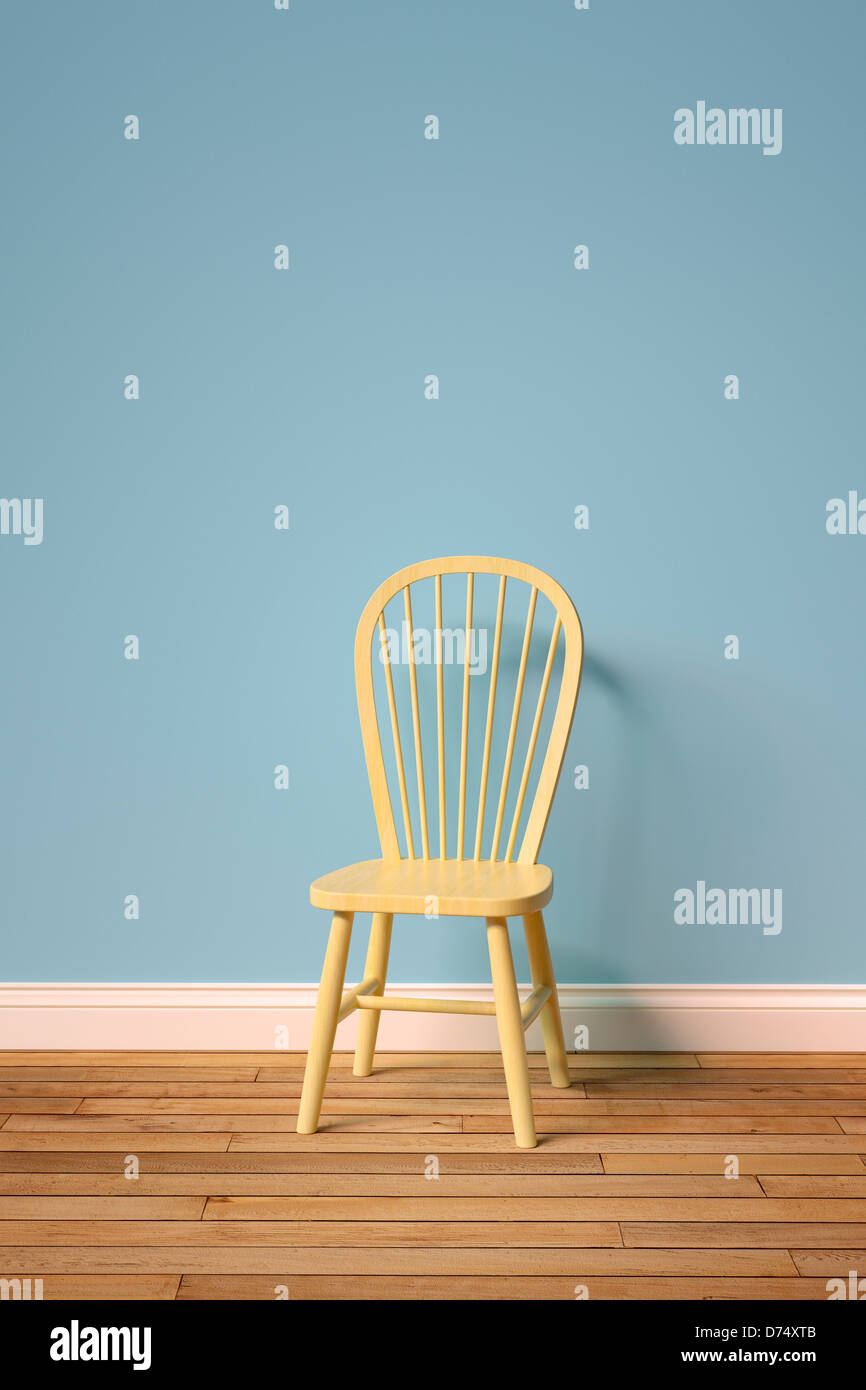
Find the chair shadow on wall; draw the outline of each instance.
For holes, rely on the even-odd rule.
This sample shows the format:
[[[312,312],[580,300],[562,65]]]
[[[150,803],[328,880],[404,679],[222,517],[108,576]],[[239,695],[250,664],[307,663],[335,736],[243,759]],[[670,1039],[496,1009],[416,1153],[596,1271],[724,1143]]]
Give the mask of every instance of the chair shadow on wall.
[[[650,680],[644,682],[590,647],[585,651],[582,690],[577,719],[588,698],[603,702],[605,721],[615,720],[614,752],[604,774],[610,781],[605,824],[600,831],[594,867],[597,878],[595,901],[603,905],[604,919],[596,936],[621,942],[626,953],[635,924],[644,932],[653,914],[646,906],[658,900],[658,883],[648,873],[655,847],[650,831],[656,819],[671,816],[654,776],[663,761],[677,787],[677,805],[689,808],[712,784],[714,792],[702,838],[724,842],[729,826],[718,818],[742,803],[743,766],[761,778],[767,797],[781,801],[786,793],[780,753],[775,756],[765,728],[755,719],[747,719],[742,703],[736,705],[715,682],[710,686],[696,671],[670,665],[671,693],[658,684],[658,667],[654,665]],[[580,913],[594,908],[574,903],[570,943],[553,941],[560,980],[629,986],[622,950],[618,957],[581,949]],[[709,728],[735,737],[736,756],[722,741],[707,740],[696,755],[693,743],[687,749],[677,737],[678,710],[699,707]],[[681,1045],[657,1014],[634,1007],[635,1035],[640,1037],[640,1050],[681,1050]],[[561,819],[554,843],[547,846],[549,861],[555,866],[568,859]],[[610,1050],[603,1039],[597,1049]],[[670,819],[675,834],[677,821]]]
[[[645,840],[646,790],[648,783],[645,771],[649,710],[638,694],[636,684],[611,661],[585,649],[581,696],[585,703],[588,694],[601,697],[609,708],[617,712],[620,736],[617,742],[617,789],[610,795],[615,817],[606,828],[597,865],[599,881],[597,900],[608,905],[609,921],[605,928],[604,937],[634,916],[634,898],[640,896],[629,868],[642,862],[641,847]],[[573,950],[558,948],[560,979],[572,981],[584,980],[592,984],[619,984],[624,973],[621,960],[580,949],[579,929]],[[668,1050],[672,1043],[658,1023],[646,1014],[636,1021],[642,1040],[650,1034],[651,1042],[643,1045],[659,1051]],[[587,1050],[610,1050],[605,1041],[594,1045],[591,1025]],[[559,854],[554,850],[549,857],[558,862]]]

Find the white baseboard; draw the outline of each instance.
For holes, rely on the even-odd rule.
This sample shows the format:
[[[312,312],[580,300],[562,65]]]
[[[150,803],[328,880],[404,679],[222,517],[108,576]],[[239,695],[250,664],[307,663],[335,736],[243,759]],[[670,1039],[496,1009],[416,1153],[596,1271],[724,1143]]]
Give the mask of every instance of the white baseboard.
[[[112,1049],[269,1050],[279,1046],[302,1051],[307,1047],[317,986],[252,984],[20,984],[0,985],[0,1049]],[[562,985],[559,990],[568,1047],[573,1047],[576,1027],[587,1026],[589,1050],[866,1051],[866,986],[710,985],[603,985]],[[383,1050],[498,1050],[495,1021],[491,1016],[385,1012],[378,1037]],[[393,985],[389,993],[491,1000],[490,983],[477,985]],[[357,1013],[339,1025],[336,1047],[353,1047]],[[527,1034],[530,1048],[541,1048],[540,1028],[536,1022]]]

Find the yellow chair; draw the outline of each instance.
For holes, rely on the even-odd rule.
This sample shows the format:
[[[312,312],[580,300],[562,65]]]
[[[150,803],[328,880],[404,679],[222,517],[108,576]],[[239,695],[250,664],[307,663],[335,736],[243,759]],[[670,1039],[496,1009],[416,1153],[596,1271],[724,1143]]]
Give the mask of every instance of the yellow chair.
[[[550,869],[536,862],[566,748],[580,683],[583,647],[580,620],[566,592],[546,574],[526,564],[491,557],[463,556],[426,561],[403,569],[382,584],[365,607],[358,626],[355,645],[355,674],[363,744],[383,857],[352,865],[317,879],[311,886],[311,904],[333,911],[333,918],[311,1035],[297,1127],[300,1135],[316,1132],[338,1023],[356,1009],[360,1011],[353,1074],[371,1075],[380,1010],[495,1014],[516,1141],[527,1149],[537,1144],[523,1031],[539,1016],[552,1085],[565,1089],[570,1083],[559,1005],[542,914],[554,888]],[[393,913],[428,915],[431,902],[440,914],[485,918],[495,1003],[401,998],[384,994]],[[446,826],[442,576],[466,574],[461,734],[455,858],[447,858]],[[499,576],[474,842],[466,843],[466,810],[474,576]],[[481,856],[507,579],[528,586],[528,605],[489,859]],[[428,826],[411,587],[428,578],[434,585],[439,857],[432,855]],[[386,604],[401,592],[409,643],[408,669],[418,800],[419,854],[415,847],[385,618]],[[506,807],[538,595],[550,600],[555,618],[506,841],[500,856]],[[406,848],[402,857],[387,779],[375,702],[372,643],[378,628]],[[560,635],[565,643],[559,693],[524,832],[515,860],[518,833]],[[354,912],[373,913],[363,982],[344,994],[344,978]],[[522,1005],[517,990],[506,917],[523,915],[533,988]]]

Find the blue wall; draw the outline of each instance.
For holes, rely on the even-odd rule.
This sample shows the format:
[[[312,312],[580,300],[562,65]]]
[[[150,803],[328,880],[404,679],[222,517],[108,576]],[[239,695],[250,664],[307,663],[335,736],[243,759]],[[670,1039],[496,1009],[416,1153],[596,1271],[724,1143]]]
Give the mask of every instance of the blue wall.
[[[294,1],[286,14],[265,0],[20,6],[6,21],[8,72],[2,84],[6,297],[3,497],[44,497],[43,544],[0,535],[3,678],[2,973],[8,980],[311,980],[319,976],[327,918],[307,904],[310,877],[378,851],[354,707],[351,640],[361,606],[381,578],[410,561],[445,553],[497,553],[540,564],[569,589],[584,620],[588,663],[564,775],[543,854],[558,879],[548,922],[561,981],[859,982],[864,979],[864,537],[827,534],[826,501],[866,487],[862,448],[863,304],[862,58],[866,12],[859,2],[595,0],[581,13],[568,0]],[[405,922],[394,937],[393,980],[485,979],[486,945],[476,924]],[[697,103],[783,109],[783,150],[676,145],[673,112]],[[675,924],[673,892],[697,884],[783,889],[784,930]],[[575,791],[569,769],[588,765],[590,789]],[[291,530],[274,530],[273,508],[290,506]],[[125,635],[140,636],[141,660],[124,660]],[[141,400],[124,400],[124,377],[140,376]],[[575,505],[590,506],[590,530],[574,530]],[[274,269],[274,246],[289,245],[291,269]],[[589,270],[573,269],[575,244],[589,246]],[[278,763],[291,768],[290,790],[273,789]],[[129,893],[140,895],[140,921],[123,918]],[[140,140],[123,138],[126,115],[139,115]],[[724,399],[727,374],[740,376],[740,400]],[[440,376],[440,399],[424,399],[427,374]],[[428,114],[441,120],[439,141],[423,138]],[[724,659],[727,635],[739,636],[740,660]]]

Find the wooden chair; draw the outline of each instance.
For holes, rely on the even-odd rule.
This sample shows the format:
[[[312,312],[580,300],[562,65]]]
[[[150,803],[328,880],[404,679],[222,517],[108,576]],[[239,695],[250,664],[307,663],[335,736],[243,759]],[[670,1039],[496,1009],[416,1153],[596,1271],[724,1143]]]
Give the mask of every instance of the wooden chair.
[[[333,911],[333,918],[313,1024],[297,1125],[300,1135],[316,1132],[338,1023],[357,1008],[360,1012],[353,1074],[370,1076],[381,1009],[490,1014],[496,1017],[516,1143],[527,1148],[537,1145],[523,1030],[539,1017],[552,1085],[565,1089],[570,1083],[559,1005],[542,913],[552,896],[552,870],[536,862],[562,763],[576,703],[582,664],[582,632],[578,616],[566,592],[546,574],[528,565],[498,558],[461,556],[427,561],[401,570],[379,586],[362,613],[355,642],[355,672],[362,738],[383,857],[355,864],[317,879],[311,886],[311,904]],[[432,900],[441,914],[485,918],[495,1003],[394,997],[384,995],[393,914],[426,915]],[[442,633],[442,576],[466,575],[461,733],[455,857],[447,858]],[[474,842],[467,839],[466,816],[470,686],[470,634],[472,630],[475,575],[499,576]],[[481,856],[507,579],[528,587],[528,605],[489,859]],[[424,775],[411,587],[429,578],[434,586],[438,809],[438,858],[431,849]],[[386,604],[401,593],[410,646],[408,669],[418,801],[419,854],[415,847],[391,663],[387,658]],[[506,806],[538,595],[545,595],[553,607],[553,627],[507,838],[502,846]],[[386,773],[375,700],[372,643],[377,627],[383,648],[382,658],[406,848],[402,857]],[[545,752],[516,859],[517,838],[560,635],[564,640],[560,687]],[[343,994],[344,978],[354,913],[373,913],[363,982]],[[506,917],[523,916],[533,989],[522,1005],[518,996]]]

